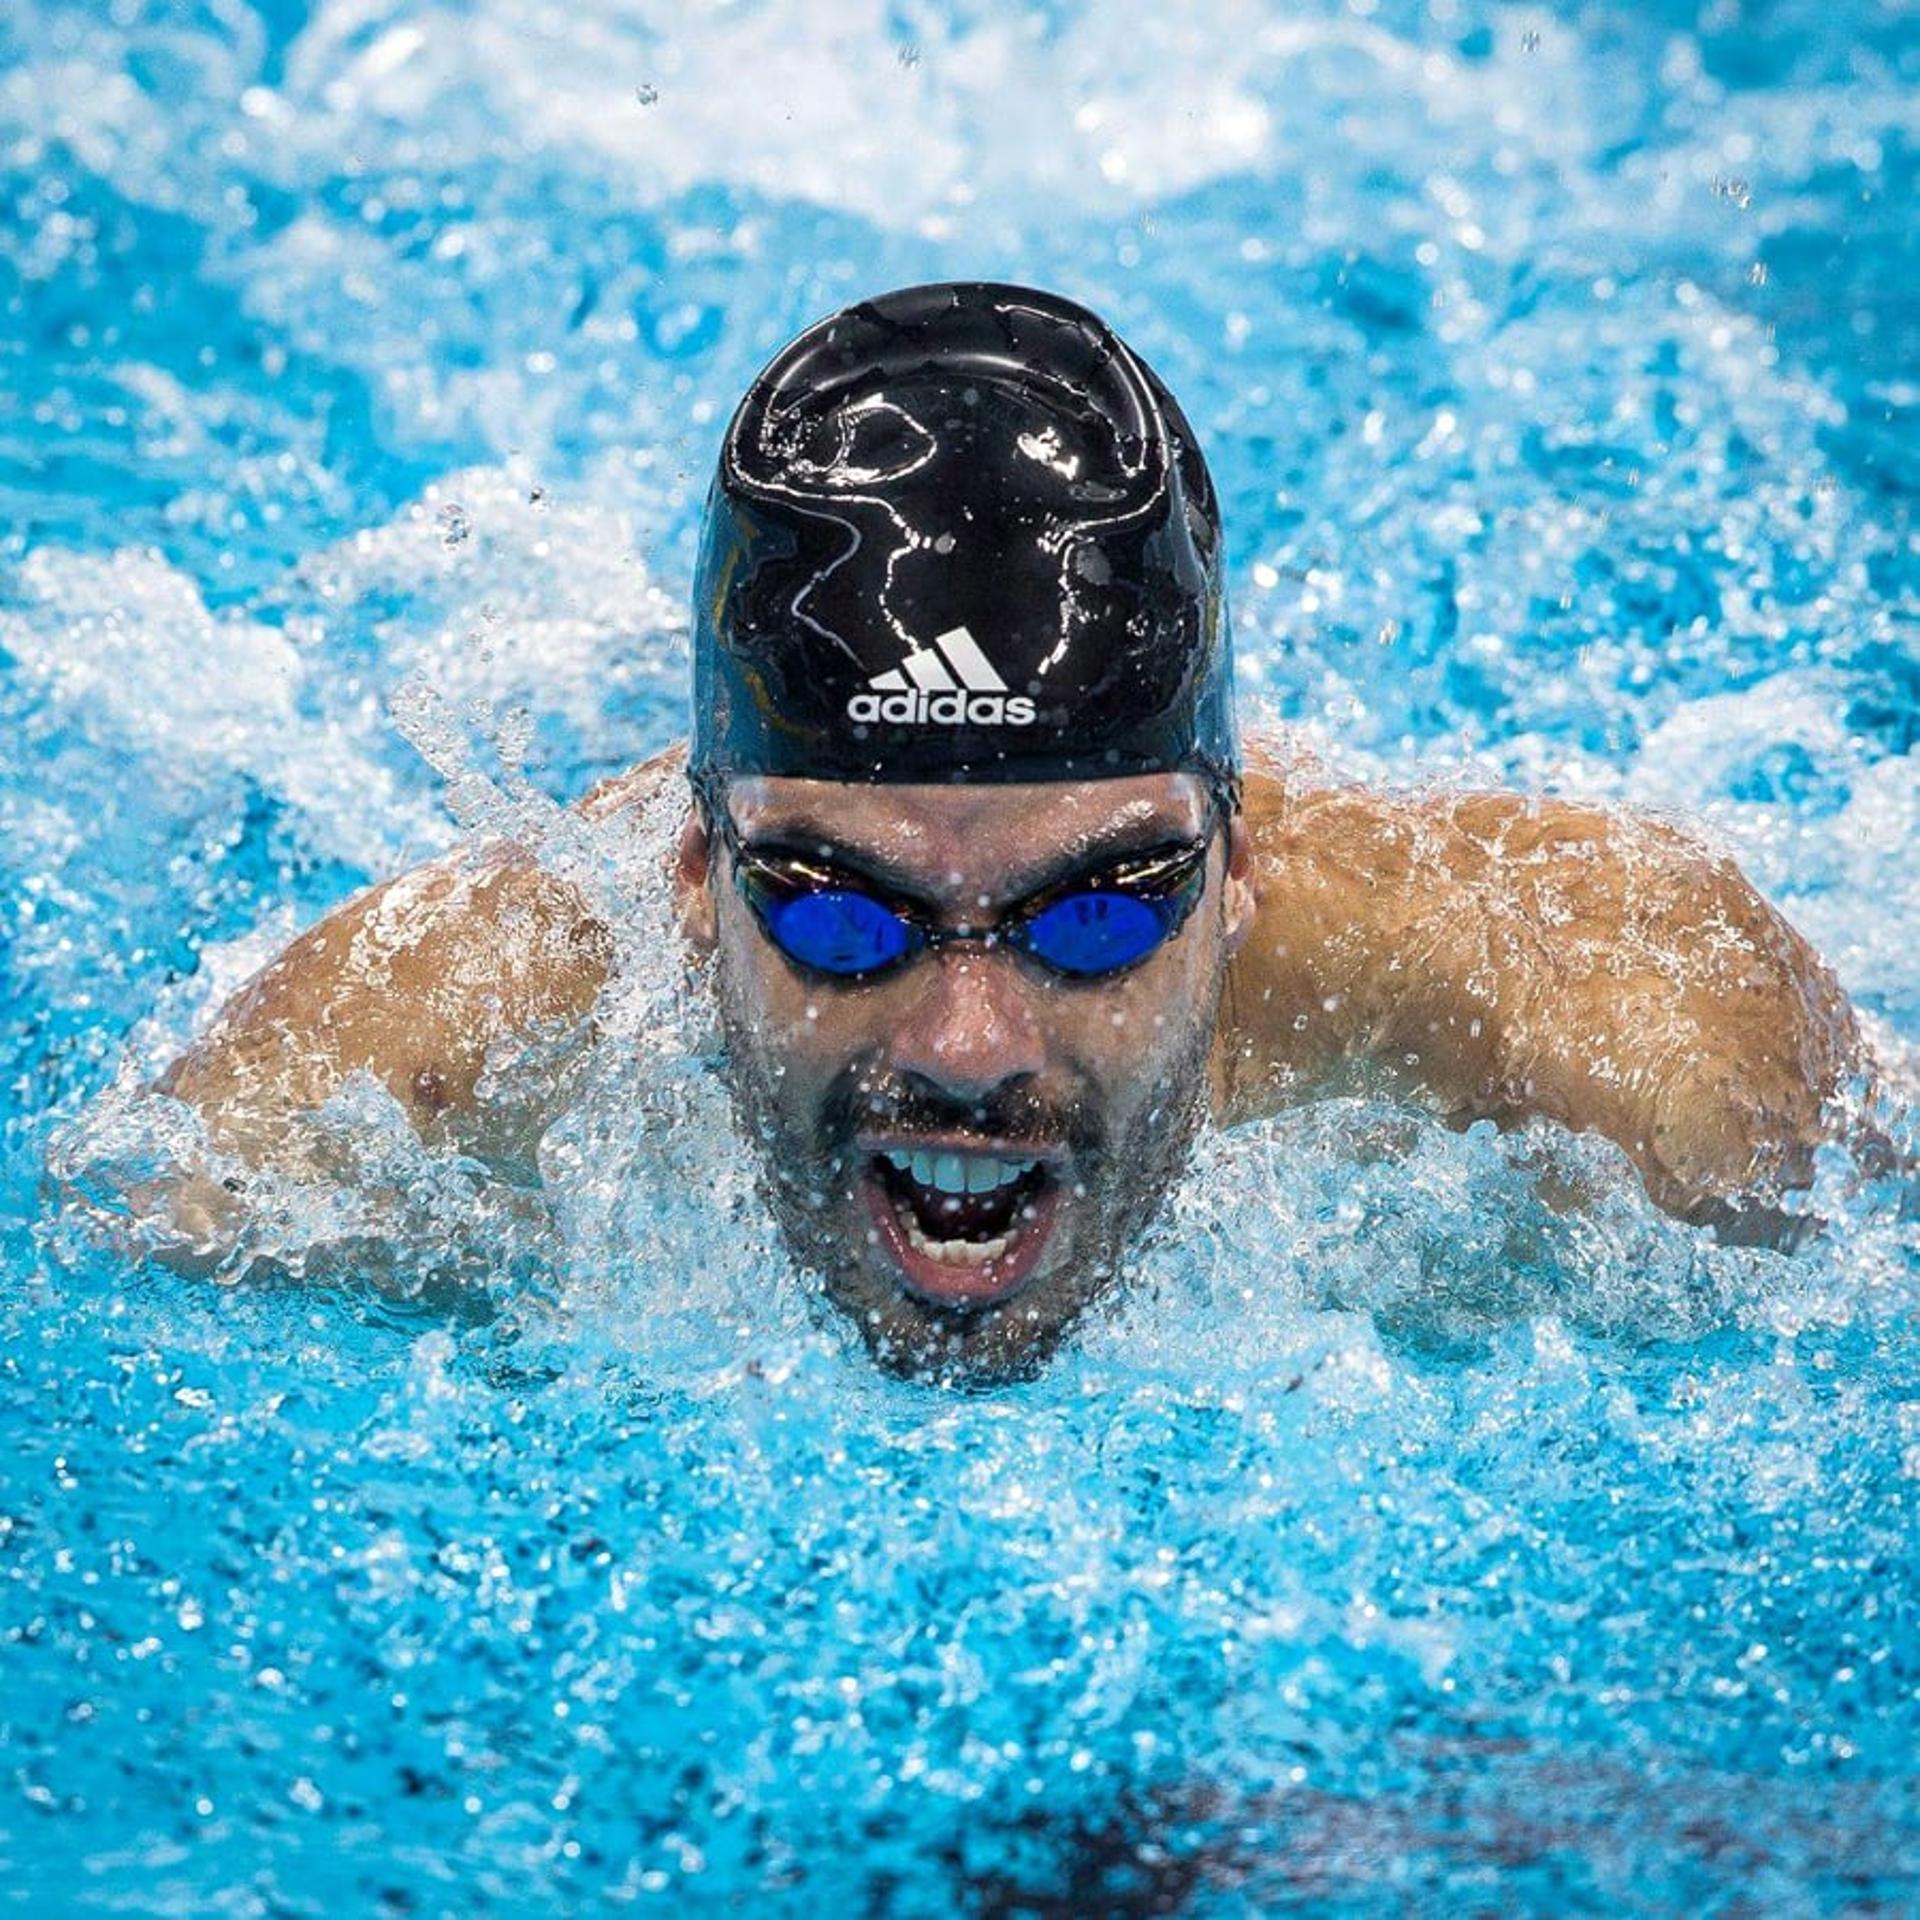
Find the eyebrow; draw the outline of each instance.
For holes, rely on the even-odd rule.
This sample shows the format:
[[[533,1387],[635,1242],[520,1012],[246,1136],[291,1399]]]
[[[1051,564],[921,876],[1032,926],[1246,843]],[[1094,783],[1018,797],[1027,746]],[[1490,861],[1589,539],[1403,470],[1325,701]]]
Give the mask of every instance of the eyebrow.
[[[825,865],[872,882],[903,899],[937,910],[944,904],[929,890],[925,878],[872,848],[849,844],[810,817],[801,816],[739,838],[743,851],[764,857],[786,856]],[[1088,843],[1051,868],[1040,867],[1023,874],[1018,868],[999,892],[998,904],[1009,904],[1083,876],[1089,877],[1129,858],[1195,845],[1200,831],[1185,833],[1161,820],[1142,822],[1116,821],[1091,835]]]

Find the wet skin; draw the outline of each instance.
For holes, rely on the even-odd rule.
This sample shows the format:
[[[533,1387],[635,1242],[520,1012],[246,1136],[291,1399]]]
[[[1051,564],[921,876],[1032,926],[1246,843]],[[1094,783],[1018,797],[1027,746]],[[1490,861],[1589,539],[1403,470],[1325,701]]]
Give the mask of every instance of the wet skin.
[[[726,796],[736,834],[749,850],[796,853],[867,873],[955,928],[987,929],[1024,897],[1125,856],[1209,836],[1204,892],[1182,929],[1137,965],[1111,978],[1065,979],[1010,948],[979,942],[940,947],[868,982],[843,982],[803,973],[771,943],[731,881],[730,856],[695,814],[679,848],[679,903],[690,948],[713,961],[737,1112],[760,1148],[766,1194],[791,1243],[890,1366],[996,1373],[1041,1357],[1118,1266],[1175,1179],[1209,1104],[1209,1062],[1227,965],[1252,925],[1251,853],[1244,822],[1217,821],[1195,777],[1161,775],[1071,787],[865,788],[766,778],[737,782]],[[948,1197],[899,1165],[918,1154],[920,1167],[1027,1171],[988,1200]]]
[[[1005,1369],[1045,1351],[1125,1254],[1164,1194],[1204,1113],[1231,1125],[1329,1091],[1402,1091],[1456,1125],[1544,1118],[1615,1141],[1661,1207],[1735,1237],[1791,1243],[1815,1145],[1838,1135],[1876,1155],[1885,1147],[1835,1100],[1869,1066],[1851,1010],[1829,970],[1732,865],[1666,823],[1560,800],[1494,793],[1393,794],[1340,785],[1272,741],[1251,746],[1243,810],[1212,842],[1202,900],[1180,933],[1135,970],[1112,981],[1061,982],[1012,951],[964,943],[922,955],[897,975],[856,986],[805,980],[769,945],[691,809],[677,847],[678,910],[690,950],[712,962],[743,1130],[760,1146],[768,1200],[800,1255],[895,1364]],[[159,1088],[197,1107],[223,1154],[327,1179],[305,1119],[355,1071],[375,1076],[422,1131],[525,1180],[553,1111],[540,1093],[481,1079],[495,1048],[527,1033],[595,1038],[595,1005],[615,966],[616,942],[578,892],[519,848],[497,844],[451,856],[345,903],[242,988]],[[1202,794],[1186,775],[1144,781],[969,789],[740,781],[729,794],[735,832],[755,847],[802,834],[881,871],[950,927],[984,921],[1099,851],[1189,837],[1201,826]],[[962,1217],[963,1237],[1015,1239],[992,1263],[928,1262],[902,1216],[886,1157],[962,1151],[1041,1170],[1013,1219]],[[216,1265],[232,1242],[238,1204],[219,1181],[188,1172],[139,1206],[180,1265]],[[580,803],[586,818],[613,826],[685,774],[674,753],[607,783]]]

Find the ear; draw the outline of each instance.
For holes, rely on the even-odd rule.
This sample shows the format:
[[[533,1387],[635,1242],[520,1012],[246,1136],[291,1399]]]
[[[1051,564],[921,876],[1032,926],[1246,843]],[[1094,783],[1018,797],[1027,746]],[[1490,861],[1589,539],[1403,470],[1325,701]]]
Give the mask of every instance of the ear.
[[[690,808],[677,845],[673,881],[674,908],[685,941],[702,957],[712,953],[718,936],[712,888],[712,842],[699,806]]]
[[[1243,812],[1236,810],[1228,821],[1223,889],[1225,942],[1228,955],[1237,952],[1252,930],[1258,905],[1256,864],[1252,839]]]

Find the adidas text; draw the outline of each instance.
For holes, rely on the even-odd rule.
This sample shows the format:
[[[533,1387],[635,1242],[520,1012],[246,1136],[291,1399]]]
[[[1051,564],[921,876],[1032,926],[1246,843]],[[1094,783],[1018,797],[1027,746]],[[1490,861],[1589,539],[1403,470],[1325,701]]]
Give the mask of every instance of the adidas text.
[[[1034,701],[1028,697],[958,691],[930,692],[923,688],[886,693],[860,692],[848,699],[847,714],[858,723],[1026,726],[1036,719]]]

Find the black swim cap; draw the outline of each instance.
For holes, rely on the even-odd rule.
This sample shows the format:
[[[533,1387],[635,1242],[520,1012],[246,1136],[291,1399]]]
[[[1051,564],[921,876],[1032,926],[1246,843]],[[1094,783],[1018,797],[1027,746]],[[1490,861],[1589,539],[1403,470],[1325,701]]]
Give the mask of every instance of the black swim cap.
[[[695,588],[695,699],[690,769],[697,782],[746,772],[871,782],[1051,781],[1188,769],[1230,786],[1238,769],[1217,506],[1210,477],[1187,421],[1155,376],[1094,314],[1057,296],[1011,286],[962,282],[901,290],[854,306],[808,329],[777,356],[748,390],[728,429],[707,510]]]

